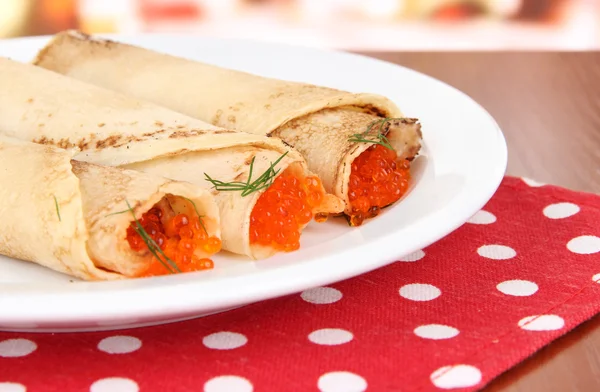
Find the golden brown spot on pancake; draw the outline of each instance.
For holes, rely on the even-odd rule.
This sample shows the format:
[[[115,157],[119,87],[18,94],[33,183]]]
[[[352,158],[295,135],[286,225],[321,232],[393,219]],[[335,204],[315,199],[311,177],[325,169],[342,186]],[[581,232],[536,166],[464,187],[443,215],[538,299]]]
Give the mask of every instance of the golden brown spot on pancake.
[[[65,138],[60,140],[55,144],[59,147],[65,149],[76,146],[70,142],[68,138]]]
[[[224,112],[220,109],[216,111],[215,115],[212,120],[212,123],[215,124],[219,123],[221,117],[223,113]]]
[[[265,106],[264,104],[264,108],[268,110],[272,107],[271,106],[270,104],[266,104]]]
[[[164,126],[164,123],[160,121],[155,121],[155,125],[156,125],[160,127]]]
[[[119,135],[113,135],[101,140],[97,141],[96,144],[96,148],[99,149],[105,148],[109,146],[115,146],[115,143],[116,145],[118,141],[120,141],[122,137]]]
[[[78,143],[77,145],[80,150],[85,150],[88,146],[89,142],[87,142],[85,138],[82,138]]]
[[[230,115],[228,118],[228,121],[231,123],[235,124],[236,122],[236,117],[234,115]]]
[[[38,127],[43,127],[46,125],[44,123],[40,123],[39,122]]]
[[[130,125],[135,125],[139,122],[137,121],[133,121],[135,122],[131,122]]]
[[[34,144],[35,143],[47,145],[48,144],[53,144],[53,141],[49,139],[45,136],[43,136],[38,139],[33,139]]]
[[[371,104],[367,104],[359,108],[363,111],[363,112],[381,117],[386,117],[387,113]]]
[[[144,133],[142,136],[146,137],[150,137],[157,134],[165,132],[165,130],[163,129],[161,129],[157,131]]]
[[[52,113],[48,113],[47,117],[49,117],[49,118],[53,116],[53,114]]]
[[[28,98],[26,102],[29,103],[31,103],[35,100],[33,98],[29,98],[29,100]]]
[[[249,164],[253,161],[252,160],[255,156],[254,152],[253,154],[252,152],[246,159],[244,162],[245,165],[251,165]]]
[[[45,136],[43,136],[38,139],[33,139],[33,142],[38,144],[47,145],[45,146],[54,145],[64,149],[75,146],[71,144],[67,138],[59,140],[58,142],[55,142],[54,139],[49,139]],[[49,148],[48,152],[52,152],[51,148],[50,150]]]
[[[185,128],[185,126],[183,125],[177,125],[176,128],[179,129]]]
[[[170,134],[168,138],[172,139],[179,138],[184,138],[188,137],[201,135],[204,134],[204,131],[197,130],[193,130],[187,131],[188,130],[184,130],[182,131],[176,131]]]
[[[244,173],[242,172],[240,173],[234,177],[234,181],[241,181],[241,180],[244,175]]]
[[[98,127],[103,127],[107,124],[103,123],[100,123],[99,122]]]
[[[224,129],[222,130],[216,130],[212,132],[215,134],[220,134],[229,133],[233,133],[236,131]]]

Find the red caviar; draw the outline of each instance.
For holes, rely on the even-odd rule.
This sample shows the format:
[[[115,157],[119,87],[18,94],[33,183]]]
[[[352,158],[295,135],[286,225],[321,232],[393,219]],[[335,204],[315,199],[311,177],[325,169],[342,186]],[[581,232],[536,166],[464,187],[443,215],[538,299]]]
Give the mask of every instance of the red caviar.
[[[212,269],[214,265],[212,260],[208,258],[200,258],[195,254],[197,250],[207,254],[217,253],[221,248],[221,240],[216,237],[209,237],[199,217],[195,215],[179,214],[171,212],[168,217],[160,207],[154,207],[143,214],[139,222],[147,233],[156,243],[167,257],[175,263],[181,272],[185,272]],[[148,252],[148,247],[136,229],[137,225],[133,221],[127,229],[127,240],[132,250],[139,252]],[[157,256],[161,257],[162,263],[151,253],[147,254],[150,259],[149,267],[141,276],[150,276],[163,275],[169,273],[164,264],[170,265],[158,251]]]
[[[350,217],[350,225],[355,226],[362,224],[363,220],[378,215],[380,209],[395,202],[407,192],[410,176],[410,162],[406,160],[398,160],[396,152],[381,145],[373,145],[353,161],[349,184],[348,196],[352,210]]]
[[[324,197],[324,193],[320,179],[314,176],[300,177],[289,170],[285,170],[259,198],[251,214],[250,229],[250,243],[273,247],[279,251],[289,252],[299,249],[300,229],[312,220],[314,208],[321,203]]]

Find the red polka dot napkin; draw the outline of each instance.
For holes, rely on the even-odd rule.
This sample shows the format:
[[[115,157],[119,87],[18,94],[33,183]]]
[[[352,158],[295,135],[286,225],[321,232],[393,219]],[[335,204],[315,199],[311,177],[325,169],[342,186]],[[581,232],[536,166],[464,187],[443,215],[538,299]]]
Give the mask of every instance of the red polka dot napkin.
[[[458,230],[429,247],[405,257],[391,265],[352,279],[204,318],[162,326],[100,333],[44,334],[0,333],[0,392],[45,391],[142,392],[175,391],[234,392],[267,391],[320,391],[325,392],[478,390],[501,373],[600,311],[600,197],[506,177],[493,199]]]

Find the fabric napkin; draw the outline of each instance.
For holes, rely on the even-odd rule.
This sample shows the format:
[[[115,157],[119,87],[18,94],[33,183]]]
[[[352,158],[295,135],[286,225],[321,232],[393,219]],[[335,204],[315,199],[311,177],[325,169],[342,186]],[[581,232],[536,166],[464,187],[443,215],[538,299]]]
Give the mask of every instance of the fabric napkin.
[[[477,390],[548,343],[600,312],[600,197],[507,176],[491,201],[459,229],[427,248],[407,256],[389,266],[349,280],[203,318],[161,326],[110,332],[51,334],[0,333],[0,392],[45,391],[142,392],[175,391],[235,392],[266,391],[320,391],[324,392]]]

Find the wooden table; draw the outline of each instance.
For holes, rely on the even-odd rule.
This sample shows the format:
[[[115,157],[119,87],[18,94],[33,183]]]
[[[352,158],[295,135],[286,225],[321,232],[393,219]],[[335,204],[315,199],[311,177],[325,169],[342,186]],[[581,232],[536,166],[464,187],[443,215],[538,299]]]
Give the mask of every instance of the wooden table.
[[[441,53],[367,53],[367,55],[406,66],[439,79],[465,92],[482,105],[495,117],[506,137],[509,153],[507,175],[528,177],[546,183],[550,183],[581,191],[600,193],[600,52],[586,53],[536,53],[504,52],[466,53],[445,52]],[[600,315],[547,346],[526,361],[502,375],[489,385],[484,391],[523,392],[539,391],[582,392],[600,391]]]

